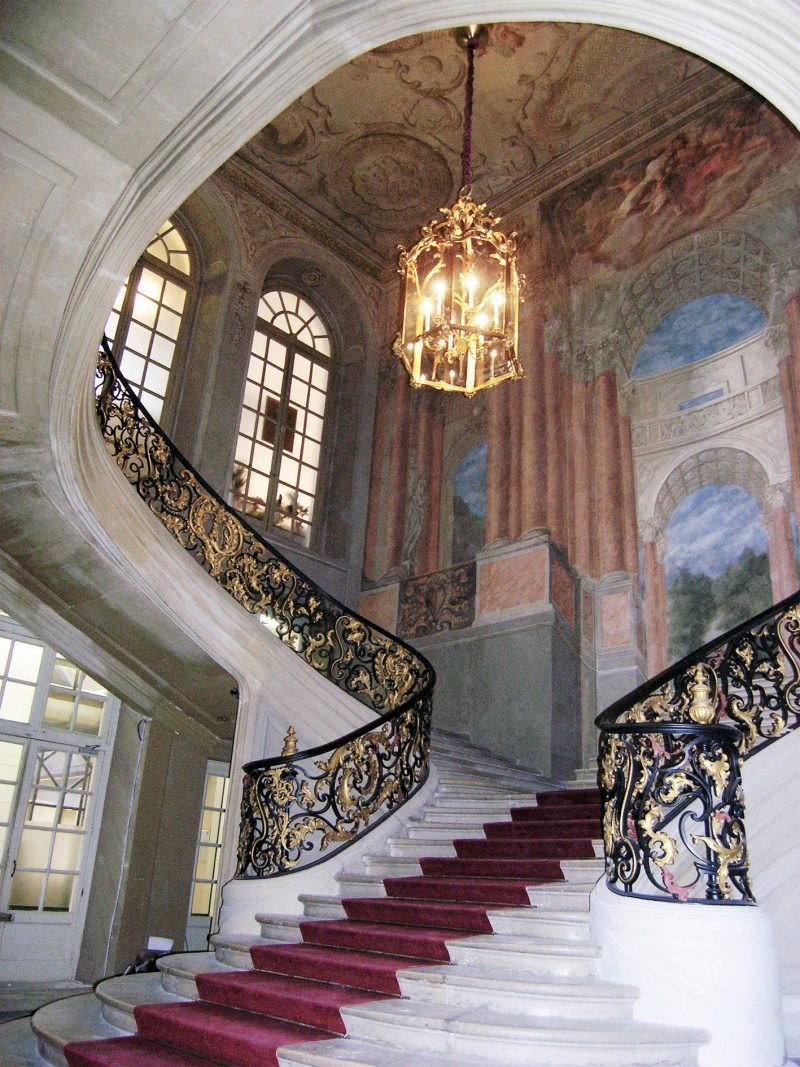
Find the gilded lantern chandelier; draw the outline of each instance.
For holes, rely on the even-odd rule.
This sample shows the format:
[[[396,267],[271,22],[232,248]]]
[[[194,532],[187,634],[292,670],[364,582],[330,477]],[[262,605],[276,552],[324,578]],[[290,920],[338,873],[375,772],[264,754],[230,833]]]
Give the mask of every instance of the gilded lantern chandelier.
[[[516,233],[505,234],[496,227],[501,220],[472,199],[471,139],[475,48],[486,39],[486,29],[472,26],[462,35],[467,51],[467,69],[462,162],[464,184],[453,207],[439,209],[442,216],[422,228],[420,241],[410,250],[400,249],[399,271],[402,276],[402,325],[392,349],[405,365],[414,386],[425,386],[472,395],[479,390],[522,375],[518,351],[518,309],[525,277],[516,270]]]

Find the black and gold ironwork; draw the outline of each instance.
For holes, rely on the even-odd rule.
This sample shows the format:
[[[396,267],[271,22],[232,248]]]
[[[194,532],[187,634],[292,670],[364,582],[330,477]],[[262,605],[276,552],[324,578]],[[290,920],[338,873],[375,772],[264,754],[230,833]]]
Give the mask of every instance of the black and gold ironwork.
[[[245,771],[237,877],[276,876],[318,863],[353,840],[363,829],[375,827],[412,795],[427,777],[431,702],[429,696],[367,730],[355,732],[329,746],[287,758],[280,758],[246,764]]]
[[[349,842],[410,796],[427,776],[431,699],[435,676],[430,663],[406,643],[348,609],[292,565],[227,505],[189,464],[134,396],[104,341],[97,363],[96,411],[106,445],[128,481],[172,536],[243,608],[255,615],[287,646],[324,677],[374,711],[377,716],[358,731],[321,748],[264,761],[247,767],[241,827],[240,874],[253,877],[276,873],[313,861],[313,852]],[[330,822],[330,827],[301,830],[290,813],[290,782],[307,816]],[[328,770],[308,771],[306,760],[329,751]],[[292,824],[291,839],[301,836],[298,848],[290,845],[285,826]],[[326,781],[333,791],[327,803]]]
[[[779,604],[700,649],[608,709],[596,722],[601,729],[599,781],[604,805],[603,826],[607,881],[611,890],[639,897],[713,903],[755,903],[749,881],[740,762],[800,725],[800,593]]]

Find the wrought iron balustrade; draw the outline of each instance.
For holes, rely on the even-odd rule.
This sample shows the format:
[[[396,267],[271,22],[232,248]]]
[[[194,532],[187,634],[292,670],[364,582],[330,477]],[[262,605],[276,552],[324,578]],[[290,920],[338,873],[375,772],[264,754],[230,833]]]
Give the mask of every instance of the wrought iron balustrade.
[[[749,879],[740,763],[800,725],[800,594],[796,594],[706,645],[610,707],[596,720],[600,730],[599,780],[603,802],[603,826],[607,884],[613,891],[639,897],[687,902],[746,904],[755,903]]]
[[[243,608],[260,619],[274,635],[324,677],[374,711],[377,716],[359,730],[307,752],[248,764],[245,774],[239,849],[239,876],[256,877],[277,874],[313,863],[354,840],[411,796],[427,778],[432,694],[435,678],[432,665],[409,645],[347,608],[315,584],[263,538],[204,481],[151,418],[127,384],[104,340],[98,359],[96,382],[96,411],[105,443],[125,477],[172,536]]]

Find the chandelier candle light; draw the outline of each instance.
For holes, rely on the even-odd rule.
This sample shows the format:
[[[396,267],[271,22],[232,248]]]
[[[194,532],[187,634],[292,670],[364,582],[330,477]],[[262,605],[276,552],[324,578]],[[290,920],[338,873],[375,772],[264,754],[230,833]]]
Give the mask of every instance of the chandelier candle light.
[[[414,386],[427,386],[472,396],[479,390],[523,375],[518,353],[518,308],[525,279],[516,269],[516,233],[505,234],[496,227],[501,220],[472,199],[471,139],[475,49],[489,36],[485,27],[471,26],[456,36],[468,51],[462,163],[464,184],[453,207],[439,209],[442,216],[422,228],[420,241],[408,252],[400,245],[399,272],[402,276],[402,327],[393,344],[393,352],[404,362]]]

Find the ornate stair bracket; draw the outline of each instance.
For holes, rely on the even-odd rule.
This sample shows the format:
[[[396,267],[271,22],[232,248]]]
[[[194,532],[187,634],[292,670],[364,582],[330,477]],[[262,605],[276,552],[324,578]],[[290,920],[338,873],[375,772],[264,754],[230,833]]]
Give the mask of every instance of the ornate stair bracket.
[[[600,729],[599,781],[604,805],[603,825],[607,884],[612,891],[640,898],[696,903],[755,904],[749,880],[740,761],[800,726],[800,596],[796,594],[708,644],[612,706],[595,721]]]
[[[126,478],[172,536],[245,610],[258,617],[266,628],[321,675],[372,710],[376,716],[361,729],[317,748],[297,753],[295,728],[289,728],[282,756],[245,766],[239,849],[238,877],[266,877],[320,862],[373,827],[416,792],[427,778],[434,670],[428,661],[407,644],[344,606],[309,579],[257,533],[197,473],[148,414],[120,372],[104,338],[98,360],[95,392],[98,421],[107,447]]]

